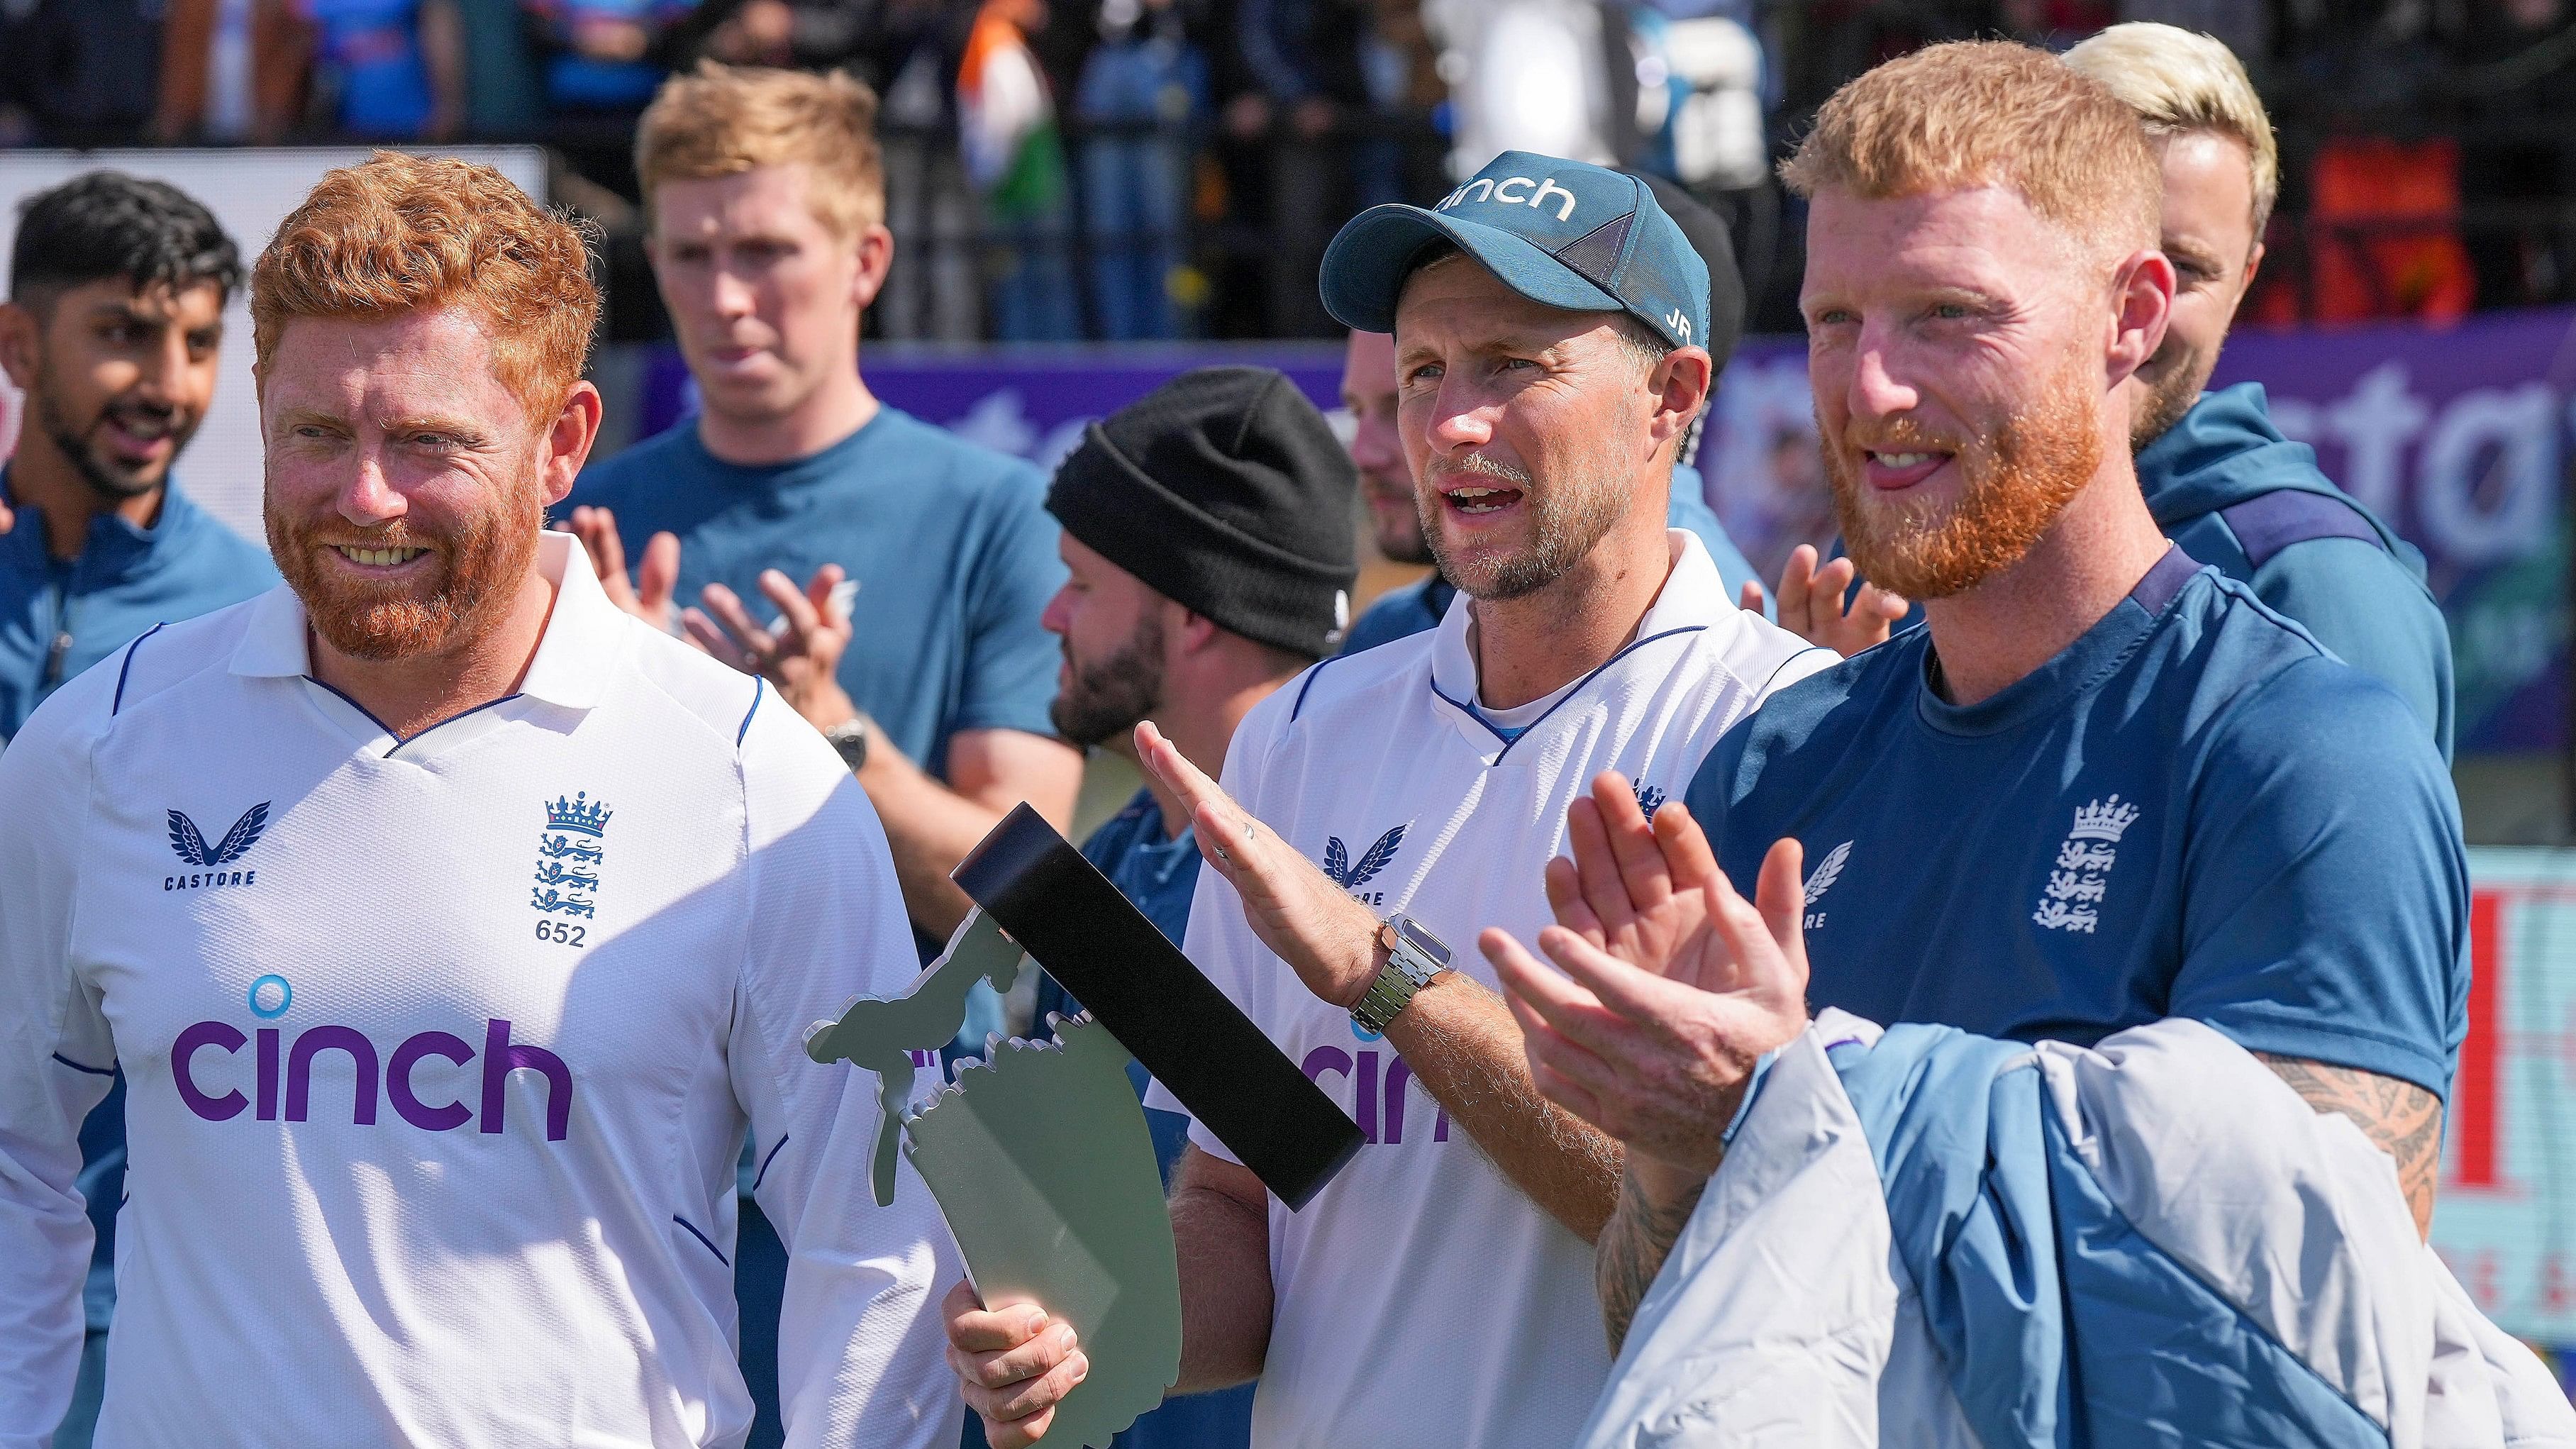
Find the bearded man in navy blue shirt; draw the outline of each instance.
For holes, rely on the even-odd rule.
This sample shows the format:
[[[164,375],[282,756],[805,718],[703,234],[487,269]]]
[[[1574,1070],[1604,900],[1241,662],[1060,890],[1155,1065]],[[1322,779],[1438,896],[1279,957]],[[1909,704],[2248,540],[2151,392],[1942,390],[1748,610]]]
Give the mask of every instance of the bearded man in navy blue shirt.
[[[1572,837],[1650,852],[1705,831],[1734,890],[1758,903],[1770,937],[1810,961],[1809,1000],[1886,1023],[1931,1021],[1998,1038],[2081,1043],[2170,1016],[2205,1021],[2266,1061],[2317,1109],[2344,1113],[2390,1156],[2420,1228],[2430,1221],[2443,1098],[2465,1029],[2467,884],[2455,802],[2440,758],[2403,699],[2160,534],[2131,469],[2127,381],[2162,341],[2174,292],[2173,266],[2157,249],[2158,169],[2132,114],[2109,91],[2034,49],[1995,41],[1937,46],[1880,67],[1837,93],[1785,173],[1811,204],[1803,297],[1815,401],[1842,533],[1867,576],[1927,605],[1928,623],[1783,690],[1718,743],[1676,810],[1648,825],[1630,797],[1601,788],[1575,808]],[[1497,932],[1484,942],[1518,997],[1541,1087],[1625,1141],[1629,1170],[1597,1258],[1606,1314],[1617,1338],[1716,1164],[1747,1062],[1734,999],[1685,985],[1671,934],[1606,920],[1592,939],[1556,930],[1540,942],[1576,979],[1549,974]],[[1561,918],[1598,872],[1557,861],[1547,884]]]

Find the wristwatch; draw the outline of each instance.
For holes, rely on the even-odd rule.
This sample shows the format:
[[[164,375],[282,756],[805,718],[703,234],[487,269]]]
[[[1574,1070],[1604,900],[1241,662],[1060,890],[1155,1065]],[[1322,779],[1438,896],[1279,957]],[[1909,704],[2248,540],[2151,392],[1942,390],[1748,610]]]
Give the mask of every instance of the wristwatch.
[[[1449,966],[1452,952],[1440,939],[1406,915],[1398,914],[1381,924],[1375,938],[1388,952],[1388,960],[1365,996],[1349,1012],[1353,1021],[1370,1035],[1381,1035],[1421,989]]]
[[[868,755],[870,735],[873,731],[873,722],[863,713],[822,731],[823,736],[834,748],[850,771],[856,775],[863,767]]]

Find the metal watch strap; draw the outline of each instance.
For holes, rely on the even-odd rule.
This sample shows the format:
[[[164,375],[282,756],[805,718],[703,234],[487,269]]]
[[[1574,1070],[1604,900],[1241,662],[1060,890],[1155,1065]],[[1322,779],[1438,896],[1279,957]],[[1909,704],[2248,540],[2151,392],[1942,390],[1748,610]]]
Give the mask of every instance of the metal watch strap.
[[[1381,1034],[1417,993],[1450,964],[1451,952],[1443,941],[1401,913],[1382,924],[1377,939],[1389,948],[1388,960],[1360,1002],[1349,1012],[1354,1022],[1370,1034]]]
[[[823,731],[824,736],[840,756],[845,766],[855,774],[864,766],[870,746],[870,737],[874,731],[873,721],[861,714]]]

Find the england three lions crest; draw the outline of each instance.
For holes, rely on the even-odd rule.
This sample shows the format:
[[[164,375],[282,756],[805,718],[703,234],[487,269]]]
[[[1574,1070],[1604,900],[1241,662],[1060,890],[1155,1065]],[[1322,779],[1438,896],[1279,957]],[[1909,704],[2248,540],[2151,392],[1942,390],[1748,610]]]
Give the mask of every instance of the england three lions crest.
[[[2031,919],[2040,927],[2090,934],[2096,930],[2111,871],[2116,864],[2118,843],[2143,812],[2114,794],[2075,810],[2072,825],[2056,856],[2049,877]]]
[[[587,927],[576,922],[594,917],[604,851],[604,834],[613,811],[603,802],[590,802],[582,791],[568,800],[560,796],[546,808],[546,824],[539,837],[530,904],[539,914],[536,930],[538,939],[564,945],[586,946]]]

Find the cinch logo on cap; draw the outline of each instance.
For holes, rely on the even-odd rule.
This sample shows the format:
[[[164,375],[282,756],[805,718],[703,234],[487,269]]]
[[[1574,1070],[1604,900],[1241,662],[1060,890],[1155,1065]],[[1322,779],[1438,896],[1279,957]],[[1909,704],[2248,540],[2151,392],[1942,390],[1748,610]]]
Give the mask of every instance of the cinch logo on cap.
[[[1435,206],[1433,210],[1446,211],[1470,201],[1490,200],[1504,204],[1523,204],[1535,209],[1545,206],[1551,198],[1561,201],[1554,218],[1560,222],[1570,221],[1579,205],[1575,194],[1558,185],[1553,176],[1535,180],[1525,176],[1515,175],[1500,179],[1479,177],[1456,189]],[[1520,188],[1520,194],[1514,194],[1514,188]]]

